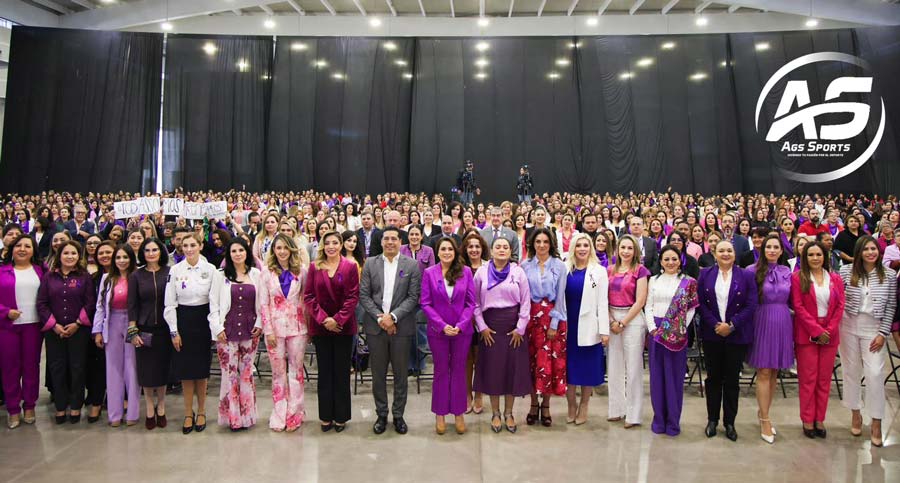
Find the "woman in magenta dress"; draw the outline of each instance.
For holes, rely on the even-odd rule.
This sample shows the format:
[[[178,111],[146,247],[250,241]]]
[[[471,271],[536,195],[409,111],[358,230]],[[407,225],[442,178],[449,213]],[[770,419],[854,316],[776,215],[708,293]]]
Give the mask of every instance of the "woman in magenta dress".
[[[769,444],[774,443],[775,429],[770,420],[769,413],[779,370],[791,368],[794,358],[793,335],[793,323],[789,302],[791,291],[791,269],[779,263],[784,259],[785,251],[781,235],[769,235],[762,244],[764,254],[756,263],[748,268],[755,278],[760,298],[758,308],[754,315],[755,336],[748,357],[748,363],[757,369],[756,396],[759,407],[758,417],[761,425],[761,438]]]

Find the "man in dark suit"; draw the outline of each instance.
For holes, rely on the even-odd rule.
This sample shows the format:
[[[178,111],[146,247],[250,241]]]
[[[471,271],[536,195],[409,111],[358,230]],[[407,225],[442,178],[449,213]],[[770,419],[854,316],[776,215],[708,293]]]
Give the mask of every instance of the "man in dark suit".
[[[506,238],[509,242],[512,248],[510,261],[514,262],[518,262],[520,258],[520,243],[517,234],[512,230],[502,225],[502,211],[499,206],[495,206],[490,209],[490,224],[480,231],[480,236],[487,241],[489,247],[491,246],[495,238]]]
[[[636,215],[631,217],[629,224],[629,233],[638,240],[638,247],[640,250],[640,258],[641,264],[653,273],[658,273],[658,249],[656,241],[651,238],[644,236],[644,228],[643,219]]]
[[[598,228],[599,230],[599,224],[597,215],[593,213],[588,211],[582,218],[582,232],[590,236],[592,241],[596,239]],[[582,210],[588,210],[588,207],[583,207]]]
[[[735,223],[736,223],[734,215],[730,213],[726,213],[722,218],[721,222],[721,226],[723,234],[723,239],[732,243],[735,252],[736,260],[740,260],[750,249],[750,242],[744,237],[735,233]]]
[[[382,253],[382,249],[381,244],[382,234],[381,230],[374,226],[374,217],[371,211],[364,211],[361,216],[361,222],[362,226],[357,232],[360,243],[363,243],[365,257],[376,256]]]
[[[749,271],[735,266],[735,249],[729,241],[723,240],[716,245],[716,264],[702,271],[698,280],[698,290],[700,322],[700,330],[708,376],[706,380],[708,421],[705,433],[707,437],[715,437],[720,414],[724,411],[724,424],[727,437],[734,442],[737,438],[734,424],[738,408],[740,372],[749,346],[753,341],[754,333],[753,315],[758,304],[758,290],[754,275]]]
[[[94,223],[86,219],[87,209],[82,205],[77,205],[74,209],[74,219],[66,222],[64,226],[74,240],[82,244],[84,244],[87,238],[91,235],[95,233],[95,227]]]
[[[442,238],[452,238],[457,244],[458,247],[462,241],[457,234],[453,232],[453,218],[449,215],[443,215],[441,222],[441,232],[431,237],[429,241],[429,245],[433,250],[437,242]]]
[[[359,302],[363,309],[362,325],[367,337],[373,381],[373,389],[377,418],[373,428],[374,434],[382,434],[387,427],[388,404],[386,385],[388,364],[390,364],[395,376],[393,380],[394,394],[391,411],[396,432],[404,435],[409,430],[403,418],[407,397],[407,379],[405,375],[416,329],[416,314],[418,310],[421,285],[421,274],[416,260],[400,254],[400,230],[395,227],[386,227],[381,236],[382,253],[367,259],[360,279]]]
[[[756,263],[759,257],[763,256],[763,249],[762,244],[768,234],[769,230],[762,227],[757,227],[751,231],[751,237],[752,249],[742,255],[738,264],[741,268],[746,268]]]
[[[251,240],[254,240],[258,233],[260,228],[261,222],[261,217],[259,213],[255,211],[249,213],[247,218],[248,224],[243,226],[242,227],[242,231],[249,236]]]

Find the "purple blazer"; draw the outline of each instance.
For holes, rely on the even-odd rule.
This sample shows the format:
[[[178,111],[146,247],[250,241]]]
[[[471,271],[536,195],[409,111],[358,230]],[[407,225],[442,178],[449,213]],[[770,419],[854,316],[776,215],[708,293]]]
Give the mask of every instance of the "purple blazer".
[[[304,293],[304,302],[310,317],[308,333],[312,336],[353,335],[357,333],[358,327],[355,312],[359,298],[359,272],[357,264],[343,257],[333,277],[329,278],[326,270],[320,270],[316,268],[315,263],[311,263],[308,270]],[[324,326],[324,320],[329,317],[333,317],[342,329],[337,333],[327,330]]]
[[[474,333],[473,322],[473,315],[476,304],[475,289],[472,273],[470,267],[463,267],[463,274],[456,282],[453,288],[452,297],[448,298],[443,280],[442,269],[440,265],[435,265],[425,270],[423,274],[421,285],[420,305],[428,321],[428,336],[449,337],[443,333],[445,326],[450,325],[460,329],[460,335],[470,335]]]
[[[90,328],[96,307],[96,293],[91,275],[86,270],[73,274],[68,278],[64,278],[59,270],[53,270],[45,274],[42,280],[37,299],[37,310],[40,318],[44,325],[42,331],[49,331],[58,323],[65,326],[74,323],[79,323]]]
[[[727,337],[722,337],[716,334],[714,329],[716,324],[720,322],[719,309],[715,291],[715,286],[719,272],[717,264],[703,270],[699,275],[698,282],[699,310],[701,318],[700,333],[703,340],[710,342],[723,342],[727,344],[751,344],[754,339],[754,332],[753,315],[758,305],[758,292],[753,273],[735,265],[732,269],[732,275],[725,322],[731,322],[734,326],[734,331]]]
[[[400,254],[413,258],[419,263],[420,272],[424,273],[426,269],[435,265],[436,261],[434,253],[431,247],[421,244],[419,250],[414,258],[408,244],[400,246]]]
[[[6,329],[12,327],[13,321],[9,319],[8,315],[11,310],[18,310],[16,299],[15,286],[15,272],[14,265],[12,263],[0,266],[0,329]],[[44,268],[39,265],[32,265],[39,279],[43,279],[44,273]]]

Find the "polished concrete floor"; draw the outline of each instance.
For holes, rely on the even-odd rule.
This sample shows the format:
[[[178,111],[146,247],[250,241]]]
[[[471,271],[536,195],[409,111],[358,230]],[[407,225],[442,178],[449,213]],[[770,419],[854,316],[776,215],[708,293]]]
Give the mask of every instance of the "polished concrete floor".
[[[787,386],[788,398],[776,395],[771,416],[778,429],[777,443],[771,446],[760,440],[753,391],[743,387],[737,430],[740,437],[735,444],[722,435],[708,440],[702,433],[706,418],[705,405],[695,386],[687,389],[680,437],[651,434],[649,424],[652,414],[648,394],[645,398],[643,427],[625,430],[621,423],[607,423],[605,386],[592,400],[589,423],[581,426],[565,425],[565,400],[553,399],[553,428],[525,426],[528,399],[517,399],[515,412],[520,428],[517,434],[494,434],[489,427],[489,408],[480,416],[468,415],[469,432],[459,437],[451,429],[441,437],[433,431],[434,419],[430,411],[430,383],[423,383],[421,394],[416,394],[413,380],[406,415],[411,431],[403,437],[392,429],[378,437],[370,431],[374,418],[370,385],[363,385],[353,399],[353,419],[344,433],[320,433],[316,419],[315,382],[306,384],[308,420],[296,434],[276,433],[267,430],[267,418],[272,406],[268,379],[258,385],[260,424],[247,432],[234,433],[215,425],[216,397],[209,398],[210,425],[204,433],[181,435],[182,398],[179,394],[168,399],[169,428],[146,431],[142,426],[112,428],[100,423],[55,426],[46,393],[42,393],[37,425],[6,430],[6,414],[0,415],[0,482],[233,482],[265,481],[416,482],[605,481],[628,482],[864,482],[900,482],[900,424],[897,420],[900,398],[893,383],[887,385],[889,418],[884,422],[886,440],[883,448],[870,447],[867,426],[861,439],[849,435],[850,415],[832,389],[827,440],[809,440],[802,435],[795,386]],[[211,382],[210,395],[219,394],[216,379]]]

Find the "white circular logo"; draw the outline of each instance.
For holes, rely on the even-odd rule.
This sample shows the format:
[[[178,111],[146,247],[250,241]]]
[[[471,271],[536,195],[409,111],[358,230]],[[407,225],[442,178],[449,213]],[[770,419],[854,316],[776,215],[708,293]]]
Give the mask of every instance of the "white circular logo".
[[[811,103],[807,80],[788,80],[774,117],[766,134],[766,141],[782,143],[781,151],[789,156],[842,156],[850,151],[851,145],[847,140],[854,138],[864,131],[870,120],[870,107],[866,103],[841,101],[840,96],[844,94],[863,94],[871,92],[873,77],[844,76],[834,79],[827,87],[824,102],[815,104]],[[764,87],[757,101],[755,116],[755,126],[758,133],[761,110],[764,101],[775,85],[791,72],[806,65],[819,62],[840,62],[852,64],[871,72],[871,65],[863,59],[847,54],[835,52],[823,52],[805,55],[790,62],[775,72]],[[800,173],[778,167],[784,176],[791,180],[808,183],[821,183],[835,180],[848,175],[858,169],[870,159],[880,142],[886,125],[886,112],[883,99],[879,99],[881,107],[880,124],[872,141],[862,154],[842,168],[832,171],[814,174]],[[817,126],[815,121],[818,116],[835,113],[852,114],[852,118],[848,123]],[[784,141],[785,137],[797,128],[802,129],[802,137],[807,141],[801,144]]]

